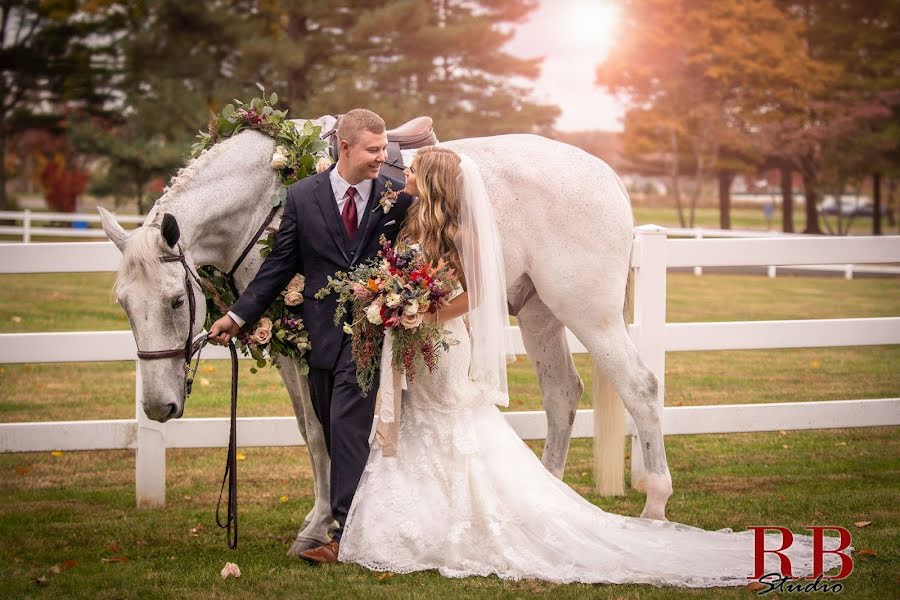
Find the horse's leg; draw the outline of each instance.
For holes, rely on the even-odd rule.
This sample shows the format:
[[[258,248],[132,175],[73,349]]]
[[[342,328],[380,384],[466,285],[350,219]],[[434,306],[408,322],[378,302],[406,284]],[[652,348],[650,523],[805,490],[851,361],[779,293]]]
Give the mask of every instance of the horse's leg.
[[[538,378],[548,425],[548,430],[541,463],[556,477],[562,478],[566,462],[577,405],[583,391],[583,383],[577,372],[565,335],[564,325],[553,315],[537,294],[533,294],[518,313],[519,325],[526,350],[534,365]]]
[[[306,517],[288,554],[296,556],[301,552],[328,542],[335,527],[335,522],[331,515],[329,478],[330,462],[321,425],[312,408],[306,378],[300,375],[297,365],[293,361],[281,360],[280,374],[287,387],[292,403],[300,432],[306,443],[312,468],[315,498],[313,507]]]
[[[671,476],[668,468],[661,424],[661,408],[657,400],[658,380],[642,359],[628,334],[622,312],[625,295],[600,289],[584,278],[583,273],[590,271],[590,265],[556,265],[545,273],[531,275],[537,290],[546,305],[581,341],[614,386],[626,409],[633,418],[640,439],[645,471],[646,501],[641,517],[665,520],[666,503],[672,492]],[[576,289],[565,289],[558,281],[584,281],[586,285]],[[620,289],[625,290],[624,278]],[[627,273],[627,262],[622,270]]]

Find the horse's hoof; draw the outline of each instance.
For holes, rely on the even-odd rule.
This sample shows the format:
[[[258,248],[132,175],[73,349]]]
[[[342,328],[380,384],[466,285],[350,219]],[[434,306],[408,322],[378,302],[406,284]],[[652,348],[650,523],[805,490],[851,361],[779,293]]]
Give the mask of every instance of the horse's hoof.
[[[328,541],[322,541],[317,539],[307,538],[298,538],[293,543],[287,554],[291,556],[299,557],[300,553],[310,549],[315,548],[327,543]]]
[[[663,521],[668,521],[665,515],[665,512],[654,509],[646,505],[640,516],[642,518],[647,519],[651,519]]]

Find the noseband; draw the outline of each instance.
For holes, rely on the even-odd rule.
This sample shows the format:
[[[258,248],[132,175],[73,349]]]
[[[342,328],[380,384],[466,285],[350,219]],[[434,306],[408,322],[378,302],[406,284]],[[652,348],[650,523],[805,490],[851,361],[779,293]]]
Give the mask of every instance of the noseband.
[[[175,358],[182,358],[184,362],[184,368],[186,376],[184,390],[184,399],[190,395],[195,374],[199,365],[200,353],[207,342],[207,333],[202,329],[195,337],[194,333],[195,323],[196,302],[191,281],[193,279],[202,288],[199,277],[189,266],[180,245],[178,245],[178,255],[163,255],[158,258],[162,263],[179,262],[185,270],[184,281],[185,291],[187,296],[189,313],[189,326],[188,335],[182,348],[166,350],[144,351],[138,349],[137,358],[144,360],[153,360]],[[196,353],[197,359],[193,367],[191,365],[192,358]]]

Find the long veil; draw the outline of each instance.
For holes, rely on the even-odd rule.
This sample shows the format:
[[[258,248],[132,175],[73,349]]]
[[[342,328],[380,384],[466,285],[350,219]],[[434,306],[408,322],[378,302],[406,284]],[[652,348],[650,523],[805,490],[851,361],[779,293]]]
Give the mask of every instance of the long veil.
[[[460,154],[460,222],[456,243],[465,277],[470,307],[468,315],[470,336],[472,345],[469,377],[491,401],[501,406],[508,406],[507,363],[515,360],[515,355],[507,345],[505,331],[508,324],[508,314],[504,262],[499,234],[481,174],[475,162],[466,155]]]

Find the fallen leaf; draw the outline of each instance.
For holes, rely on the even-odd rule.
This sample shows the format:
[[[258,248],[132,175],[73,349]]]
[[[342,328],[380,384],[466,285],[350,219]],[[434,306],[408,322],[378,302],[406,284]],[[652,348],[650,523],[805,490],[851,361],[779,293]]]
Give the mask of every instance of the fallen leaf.
[[[873,550],[869,549],[862,549],[857,552],[857,554],[862,555],[874,556],[878,556],[877,552]]]
[[[203,368],[203,372],[207,374],[210,374],[214,372],[215,371],[215,367],[211,366],[206,366]]]
[[[67,559],[62,562],[58,565],[62,571],[70,569],[77,566],[78,562],[73,559]]]
[[[54,565],[50,567],[50,572],[54,574],[59,574],[61,571],[60,567],[58,565]]]
[[[871,524],[871,521],[858,521],[860,522],[855,522],[854,525],[860,528],[865,527]]]
[[[227,579],[228,577],[233,575],[236,579],[237,578],[241,577],[241,572],[239,568],[235,563],[227,562],[224,567],[221,571],[220,574],[223,579]]]
[[[786,444],[784,444],[781,446],[785,449],[791,448],[790,447],[790,446]]]
[[[39,577],[35,577],[31,578],[32,582],[40,586],[44,586],[48,584],[48,580],[46,576],[41,576]]]
[[[242,452],[237,452],[236,456],[236,460],[241,461],[246,460],[246,455]]]
[[[763,589],[767,589],[767,586],[763,584],[760,582],[750,582],[746,587],[748,590],[753,591],[757,591]]]
[[[847,442],[841,441],[842,442],[838,442],[834,445],[839,446],[847,446]]]
[[[209,386],[210,384],[210,380],[206,378],[202,377],[199,378],[199,384],[200,382],[201,386]]]
[[[21,323],[22,321],[22,317],[17,315],[13,315],[11,318],[11,320],[15,323]]]
[[[125,563],[129,562],[129,558],[126,556],[117,556],[110,558],[101,558],[101,562],[105,564],[112,563]]]
[[[190,534],[193,536],[199,536],[204,530],[204,526],[203,528],[202,524],[198,524],[197,526],[190,529]]]
[[[786,496],[782,495],[781,495],[777,498],[781,501],[785,501],[787,500]]]
[[[783,436],[787,435],[787,432],[783,430],[781,430],[780,429],[779,434]]]
[[[30,468],[28,467],[16,467],[16,471],[19,475],[23,475],[27,474],[30,470]]]
[[[192,500],[192,496],[189,495],[185,495],[184,497],[183,495],[183,499],[188,501]]]
[[[379,581],[384,581],[396,575],[392,572],[385,572],[377,577]]]
[[[109,544],[106,548],[107,551],[113,553],[117,553],[121,551],[120,546],[116,543],[111,543],[113,544]]]
[[[52,456],[57,457],[64,455],[62,451],[52,451],[51,454]]]
[[[279,502],[284,503],[288,502],[288,496],[284,495],[283,495],[279,497]]]
[[[810,362],[810,367],[814,369],[816,369],[820,368],[821,364],[820,361],[816,360],[814,360]]]

